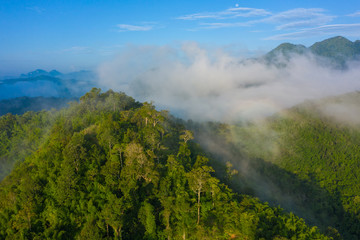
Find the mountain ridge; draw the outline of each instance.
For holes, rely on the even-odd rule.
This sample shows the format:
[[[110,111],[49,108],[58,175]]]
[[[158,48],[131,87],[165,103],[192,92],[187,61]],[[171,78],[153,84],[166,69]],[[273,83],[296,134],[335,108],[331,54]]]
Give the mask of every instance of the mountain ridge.
[[[242,192],[246,192],[272,204],[281,206],[304,218],[308,222],[325,229],[330,226],[338,229],[344,239],[354,240],[360,237],[360,198],[359,157],[360,149],[357,143],[360,139],[360,122],[358,117],[360,113],[360,108],[358,104],[360,100],[360,95],[358,91],[337,96],[329,97],[318,100],[308,101],[285,110],[260,122],[249,124],[238,124],[230,125],[219,123],[209,123],[204,126],[194,126],[194,131],[201,136],[201,146],[214,155],[219,162],[230,161],[235,169],[239,171],[239,176],[234,177],[232,188]]]
[[[98,89],[94,88],[69,107],[58,112],[29,112],[22,116],[7,115],[0,118],[0,144],[0,156],[18,158],[18,151],[22,152],[23,162],[17,164],[14,169],[0,184],[0,239],[143,239],[252,239],[320,239],[329,240],[333,238],[320,233],[319,228],[306,225],[305,221],[292,213],[286,213],[279,207],[272,207],[252,197],[234,193],[213,175],[214,170],[208,163],[208,157],[193,140],[193,133],[165,111],[156,111],[154,105],[147,103],[140,103],[122,93],[110,91],[103,93]]]
[[[54,97],[67,98],[80,97],[92,88],[96,83],[96,75],[94,72],[85,70],[74,72],[64,74],[56,70],[51,70],[50,72],[40,69],[35,70],[26,74],[22,74],[18,77],[7,78],[0,81],[0,99],[9,99],[19,97],[38,97],[42,96],[47,97]]]
[[[318,57],[326,59],[330,61],[334,67],[339,68],[346,68],[348,61],[360,60],[360,39],[353,42],[344,37],[340,36],[336,36],[315,43],[308,47],[300,44],[283,43],[279,45],[268,53],[263,56],[266,62],[270,64],[279,62],[277,58],[280,56],[284,57],[288,61],[293,55],[303,55],[312,54]]]

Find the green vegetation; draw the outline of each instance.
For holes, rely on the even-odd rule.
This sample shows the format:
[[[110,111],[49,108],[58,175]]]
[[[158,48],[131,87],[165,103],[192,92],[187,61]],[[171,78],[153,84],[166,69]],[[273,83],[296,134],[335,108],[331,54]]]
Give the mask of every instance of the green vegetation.
[[[289,60],[294,54],[300,55],[304,54],[308,52],[308,49],[303,45],[298,44],[298,45],[293,44],[289,43],[283,43],[265,55],[265,59],[266,59],[268,63],[274,63],[274,62],[279,55],[281,55],[287,60]]]
[[[356,113],[360,112],[358,104],[360,97],[360,93],[354,93],[342,96],[330,98],[316,102],[308,102],[288,110],[261,123],[244,125],[230,125],[209,123],[205,126],[197,126],[198,133],[204,139],[209,139],[209,136],[218,136],[217,140],[203,144],[204,148],[212,153],[217,160],[229,160],[235,168],[239,170],[239,175],[230,185],[236,190],[254,195],[275,205],[279,204],[286,209],[306,219],[308,223],[319,226],[323,231],[333,232],[333,228],[338,229],[344,239],[359,239],[360,233],[360,145],[360,121],[352,118],[346,108]],[[225,172],[225,166],[216,166],[214,162],[215,169]]]
[[[358,42],[353,42],[341,36],[330,38],[320,42],[314,44],[309,48],[314,54],[331,59],[334,63],[338,64],[344,68],[346,64],[346,61],[351,60],[359,59],[360,53],[360,46]]]
[[[11,170],[16,163],[20,163],[41,145],[44,141],[48,133],[49,127],[53,123],[52,112],[44,112],[37,112],[39,113],[32,112],[28,112],[20,116],[9,114],[0,117],[0,180],[10,173]]]
[[[297,45],[289,43],[285,43],[281,44],[277,47],[265,55],[264,60],[269,64],[273,64],[282,67],[286,66],[286,62],[290,60],[294,55],[304,55],[308,53],[312,53],[316,56],[324,58],[320,62],[321,64],[325,58],[327,61],[326,65],[330,64],[332,67],[343,69],[347,67],[347,62],[360,59],[360,40],[353,42],[341,36],[331,38],[327,39],[320,42],[317,42],[308,48],[300,44]]]
[[[250,196],[236,194],[214,176],[214,169],[208,165],[208,158],[193,140],[193,134],[164,111],[156,111],[153,105],[146,103],[140,104],[124,94],[111,91],[102,94],[99,89],[93,89],[77,102],[73,103],[69,108],[56,112],[27,113],[22,116],[14,116],[10,114],[1,117],[1,161],[6,156],[17,156],[22,150],[21,158],[7,157],[8,161],[20,161],[13,170],[0,184],[0,239],[7,239],[333,239],[320,234],[316,227],[308,227],[303,220],[291,213],[286,213],[280,208],[271,207]],[[228,164],[228,175],[224,178],[230,179],[234,172]],[[29,141],[27,145],[17,146],[19,139]],[[35,129],[49,129],[41,131]]]

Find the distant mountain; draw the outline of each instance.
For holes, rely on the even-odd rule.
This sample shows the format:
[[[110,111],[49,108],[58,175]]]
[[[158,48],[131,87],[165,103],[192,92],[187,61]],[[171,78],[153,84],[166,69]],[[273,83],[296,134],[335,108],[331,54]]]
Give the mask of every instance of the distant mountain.
[[[297,45],[289,43],[283,43],[271,51],[265,56],[268,58],[273,59],[276,55],[281,54],[287,59],[291,57],[291,55],[296,54],[303,54],[307,52],[309,50],[303,45],[299,44]]]
[[[61,83],[61,79],[59,78],[54,77],[45,75],[35,75],[32,77],[28,77],[12,78],[4,80],[1,83],[0,81],[0,85],[3,84],[7,84],[5,85],[11,84],[15,84],[19,82],[29,82],[44,81],[56,83]],[[22,76],[24,75],[23,73]]]
[[[48,72],[45,72],[47,71],[41,69],[37,69],[37,70],[30,72],[26,74],[21,74],[20,77],[25,78],[34,77],[48,74]]]
[[[37,70],[30,72],[26,74],[22,74],[21,73],[20,78],[32,78],[40,76],[45,76],[58,77],[62,75],[63,74],[56,70],[53,70],[49,72],[46,71],[41,69],[37,69]]]
[[[81,71],[64,74],[56,70],[51,70],[50,72],[40,69],[24,74],[22,74],[18,77],[3,79],[0,83],[0,100],[21,97],[51,97],[66,98],[79,97],[96,85],[96,73],[89,71]]]
[[[0,99],[7,99],[26,96],[29,97],[37,97],[41,96],[46,97],[65,97],[67,98],[73,95],[71,91],[67,86],[61,79],[48,76],[39,76],[32,78],[25,78],[11,79],[3,81],[0,85]]]
[[[83,80],[92,81],[95,79],[96,75],[94,72],[86,70],[76,71],[78,72],[72,72],[65,74],[62,73],[56,70],[52,70],[49,72],[46,71],[41,69],[37,69],[37,70],[24,74],[20,74],[20,78],[34,78],[42,76],[53,77],[59,78],[62,79],[70,79]],[[15,79],[17,78],[12,78]]]
[[[359,40],[353,42],[341,36],[337,36],[314,44],[309,48],[311,52],[319,56],[325,57],[330,59],[336,63],[340,64],[340,65],[345,67],[346,61],[360,59],[360,44]]]
[[[67,106],[67,102],[74,101],[77,99],[62,98],[48,97],[19,97],[19,98],[0,100],[0,116],[4,115],[8,113],[15,114],[23,114],[28,111],[36,111],[34,112],[45,110],[55,109],[59,109]]]
[[[318,57],[329,60],[332,65],[337,68],[347,68],[346,62],[356,60],[360,60],[360,40],[353,42],[341,36],[331,38],[327,39],[320,42],[317,42],[308,48],[302,45],[296,45],[289,43],[284,43],[272,50],[264,56],[265,61],[270,64],[280,65],[284,65],[292,56],[297,55],[302,55],[311,53]]]
[[[360,40],[356,40],[354,43],[356,48],[360,48]]]

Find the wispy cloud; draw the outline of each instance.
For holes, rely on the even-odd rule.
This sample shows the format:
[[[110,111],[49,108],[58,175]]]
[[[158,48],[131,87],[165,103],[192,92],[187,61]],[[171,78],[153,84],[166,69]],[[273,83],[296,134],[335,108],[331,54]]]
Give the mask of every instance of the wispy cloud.
[[[132,31],[149,31],[153,29],[154,27],[154,25],[152,24],[134,25],[126,24],[118,24],[117,27],[119,32]]]
[[[267,18],[260,20],[261,22],[279,24],[276,28],[278,30],[293,29],[307,27],[311,27],[323,25],[328,23],[332,21],[336,16],[329,15],[325,14],[326,10],[319,8],[297,8],[275,14]]]
[[[46,9],[36,6],[32,6],[34,7],[27,7],[27,9],[35,12],[40,14],[44,12],[45,10]]]
[[[267,24],[274,25],[276,30],[282,30],[297,29],[309,27],[314,27],[324,25],[329,23],[337,17],[327,14],[325,9],[319,8],[297,8],[277,13],[273,13],[263,9],[240,7],[230,8],[224,11],[205,13],[196,13],[176,18],[182,20],[197,20],[203,22],[198,22],[199,29],[213,29],[222,28],[255,26],[257,24]],[[219,20],[216,22],[204,22],[204,20]],[[241,17],[244,21],[233,21],[233,19],[238,19]]]
[[[350,14],[346,16],[353,17],[360,17],[360,10],[357,11],[351,14]]]
[[[255,22],[251,21],[247,21],[249,22],[240,22],[222,23],[218,22],[214,23],[202,23],[198,24],[202,27],[199,28],[206,29],[212,29],[221,28],[238,27],[246,27],[250,26]]]
[[[186,20],[193,20],[212,19],[227,19],[243,17],[247,17],[264,16],[270,15],[271,13],[263,9],[249,8],[241,7],[237,7],[235,8],[230,8],[223,11],[217,12],[208,12],[191,14],[183,16],[178,17],[175,19]]]
[[[336,35],[340,34],[343,35],[360,37],[360,23],[357,23],[353,24],[339,24],[327,25],[311,28],[303,29],[300,31],[289,33],[275,35],[267,38],[264,40],[276,40],[295,39],[307,37],[311,36],[328,35]]]

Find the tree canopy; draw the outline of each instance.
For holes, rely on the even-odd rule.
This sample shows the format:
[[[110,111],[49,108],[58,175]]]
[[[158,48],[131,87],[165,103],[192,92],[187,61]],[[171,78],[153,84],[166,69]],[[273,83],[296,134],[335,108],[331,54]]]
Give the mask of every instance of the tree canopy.
[[[110,91],[103,93],[98,89],[93,89],[77,102],[72,103],[69,108],[51,112],[27,113],[21,116],[6,115],[0,118],[1,134],[1,161],[13,161],[17,162],[10,174],[0,182],[0,239],[7,239],[332,239],[320,233],[317,227],[309,227],[304,220],[277,207],[271,207],[255,198],[236,193],[214,176],[214,170],[209,164],[209,157],[194,141],[192,132],[165,111],[157,111],[153,105],[148,103],[140,103],[122,93]]]

